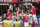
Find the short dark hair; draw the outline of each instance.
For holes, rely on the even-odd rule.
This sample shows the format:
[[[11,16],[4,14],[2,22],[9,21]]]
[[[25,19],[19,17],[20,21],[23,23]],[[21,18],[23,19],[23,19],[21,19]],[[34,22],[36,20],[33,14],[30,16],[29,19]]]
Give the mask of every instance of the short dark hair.
[[[7,18],[8,17],[5,17],[5,21]]]
[[[22,11],[19,11],[19,15],[21,12]]]
[[[18,21],[17,18],[16,21]]]

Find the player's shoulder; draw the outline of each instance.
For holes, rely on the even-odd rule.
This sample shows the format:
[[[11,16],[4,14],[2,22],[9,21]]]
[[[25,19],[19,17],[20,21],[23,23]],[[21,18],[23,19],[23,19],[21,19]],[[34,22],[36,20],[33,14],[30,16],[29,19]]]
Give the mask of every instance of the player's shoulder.
[[[9,20],[9,22],[12,22],[12,20]]]
[[[4,22],[8,21],[6,20],[2,21]]]

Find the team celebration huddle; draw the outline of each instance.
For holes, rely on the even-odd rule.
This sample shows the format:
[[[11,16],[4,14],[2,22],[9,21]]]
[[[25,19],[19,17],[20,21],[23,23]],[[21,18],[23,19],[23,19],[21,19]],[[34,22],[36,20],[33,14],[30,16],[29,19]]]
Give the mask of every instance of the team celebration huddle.
[[[36,21],[37,21],[36,14],[36,8],[33,4],[29,2],[24,2],[26,3],[11,3],[8,5],[9,4],[3,5],[0,6],[1,8],[2,6],[0,14],[0,23],[2,20],[2,24],[0,24],[4,26],[2,27],[35,27]]]

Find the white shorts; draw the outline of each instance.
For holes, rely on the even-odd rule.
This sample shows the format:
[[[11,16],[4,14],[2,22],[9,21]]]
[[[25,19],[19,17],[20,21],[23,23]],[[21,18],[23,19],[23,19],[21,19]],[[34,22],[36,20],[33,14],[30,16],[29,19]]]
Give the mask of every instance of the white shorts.
[[[35,20],[36,19],[36,15],[33,15],[34,18],[32,19]]]
[[[25,22],[24,25],[25,26],[29,26],[29,23]]]

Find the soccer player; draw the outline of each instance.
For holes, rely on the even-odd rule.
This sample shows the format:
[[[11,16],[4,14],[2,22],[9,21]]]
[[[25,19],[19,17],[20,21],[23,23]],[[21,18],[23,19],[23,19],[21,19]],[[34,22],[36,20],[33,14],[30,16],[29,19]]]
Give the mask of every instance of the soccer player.
[[[36,18],[36,10],[34,6],[32,6],[32,12],[33,18],[34,16],[33,22],[35,22]]]
[[[12,27],[12,21],[10,20],[8,21],[7,21],[6,25],[7,23],[7,27]]]
[[[7,17],[5,17],[5,19],[2,23],[3,27],[6,27]]]
[[[29,19],[25,14],[24,19],[24,27],[29,27]]]
[[[13,27],[20,27],[20,22],[18,22],[17,18],[16,20],[13,24]]]
[[[32,14],[29,13],[31,12],[27,13],[27,15],[29,19],[29,27],[31,27],[33,19],[33,18]]]
[[[9,20],[9,16],[7,19],[6,26],[8,27],[12,27],[12,20]]]

